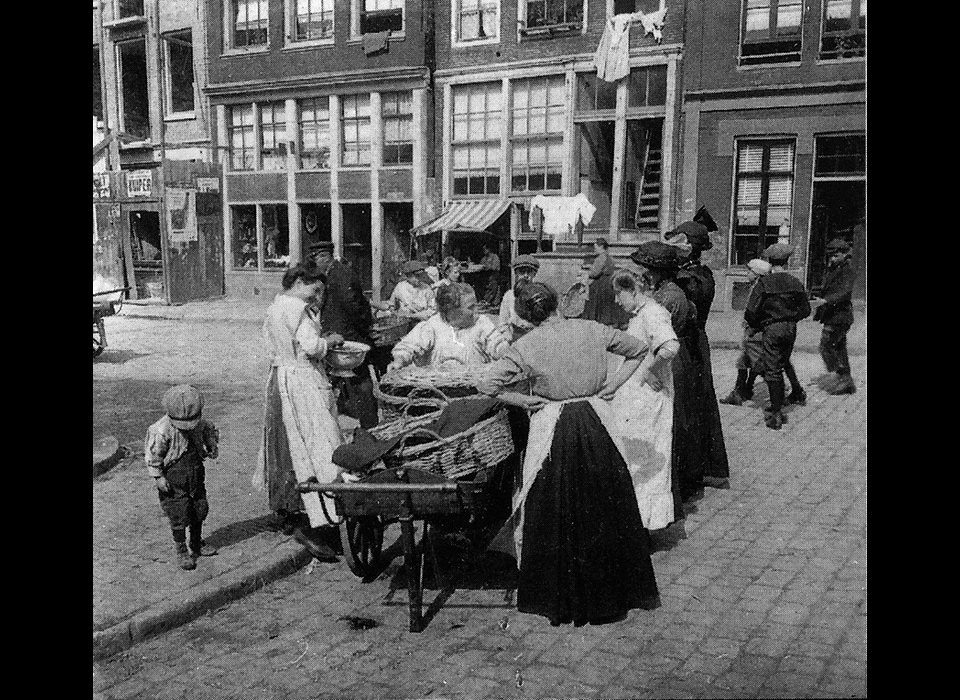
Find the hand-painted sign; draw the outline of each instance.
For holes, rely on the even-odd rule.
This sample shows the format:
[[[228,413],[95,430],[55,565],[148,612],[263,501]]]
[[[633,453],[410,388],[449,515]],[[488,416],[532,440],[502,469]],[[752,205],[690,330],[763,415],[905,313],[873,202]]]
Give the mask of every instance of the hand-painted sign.
[[[109,173],[105,172],[93,174],[93,199],[106,199],[110,197],[110,178]]]
[[[211,192],[215,193],[220,192],[219,179],[214,177],[197,177],[196,180],[197,190],[202,193]]]
[[[152,195],[152,171],[148,170],[138,170],[136,171],[128,171],[126,179],[128,197],[144,196],[148,197]]]

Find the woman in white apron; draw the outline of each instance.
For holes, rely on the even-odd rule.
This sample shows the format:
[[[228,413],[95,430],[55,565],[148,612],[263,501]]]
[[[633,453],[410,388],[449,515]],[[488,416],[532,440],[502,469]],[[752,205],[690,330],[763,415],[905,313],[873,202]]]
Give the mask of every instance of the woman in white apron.
[[[643,271],[638,267],[636,272],[621,268],[611,279],[617,302],[631,317],[626,332],[642,341],[650,348],[636,373],[618,390],[611,403],[617,428],[623,440],[626,460],[645,527],[649,530],[663,529],[675,520],[673,495],[671,488],[671,449],[673,422],[673,378],[671,364],[679,349],[679,341],[672,327],[670,313],[645,293],[639,278]]]
[[[576,626],[621,621],[634,608],[652,609],[660,603],[649,551],[649,536],[642,523],[628,469],[616,437],[608,399],[637,368],[648,349],[642,341],[612,327],[581,319],[563,319],[556,314],[558,296],[549,286],[534,282],[522,287],[517,296],[516,312],[536,326],[511,346],[503,357],[489,366],[488,379],[478,386],[484,392],[533,412],[521,479],[514,494],[512,514],[490,547],[513,554],[519,563],[517,611],[545,616],[554,625],[572,623]],[[607,352],[623,356],[627,360],[613,378],[607,380]],[[531,379],[532,396],[505,391],[505,387],[523,377]]]
[[[268,308],[262,332],[272,362],[266,388],[263,439],[258,469],[254,476],[254,485],[268,490],[270,508],[281,519],[285,531],[292,534],[319,560],[333,561],[337,556],[328,545],[308,535],[308,528],[331,528],[325,532],[334,541],[333,527],[338,521],[334,500],[314,492],[300,494],[295,489],[296,484],[314,476],[321,483],[337,480],[340,470],[332,461],[332,452],[341,443],[334,392],[324,370],[311,362],[323,357],[329,348],[343,343],[343,337],[334,333],[321,337],[317,322],[307,311],[308,303],[322,296],[326,280],[324,274],[314,267],[296,265],[285,272],[282,282],[283,289]],[[303,522],[304,512],[310,525]]]

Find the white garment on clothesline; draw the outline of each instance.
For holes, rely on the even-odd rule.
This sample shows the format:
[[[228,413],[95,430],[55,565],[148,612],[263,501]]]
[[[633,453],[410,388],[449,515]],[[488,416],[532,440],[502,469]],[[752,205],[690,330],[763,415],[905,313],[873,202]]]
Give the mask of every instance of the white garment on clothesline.
[[[529,217],[530,228],[534,228],[533,208],[539,208],[542,213],[542,229],[544,234],[564,238],[575,227],[578,221],[582,221],[584,226],[589,225],[595,212],[596,208],[582,192],[573,197],[536,195],[531,201],[531,209]]]

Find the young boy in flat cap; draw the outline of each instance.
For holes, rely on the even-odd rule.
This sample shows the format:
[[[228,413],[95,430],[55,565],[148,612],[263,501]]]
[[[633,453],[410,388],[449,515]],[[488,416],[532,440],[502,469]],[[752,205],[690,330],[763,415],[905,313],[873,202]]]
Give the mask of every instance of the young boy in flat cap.
[[[752,289],[744,315],[746,321],[752,329],[760,329],[762,333],[762,351],[763,373],[770,397],[770,407],[765,412],[765,424],[772,429],[779,430],[785,421],[782,411],[785,400],[785,391],[783,375],[785,365],[789,363],[796,337],[796,323],[810,315],[811,310],[805,287],[799,280],[786,271],[786,265],[794,247],[783,243],[775,243],[763,251],[763,256],[771,265],[771,272],[758,280]]]
[[[516,295],[522,287],[533,281],[539,269],[540,264],[538,260],[531,255],[526,254],[517,256],[512,263],[515,279],[514,287],[507,290],[502,297],[499,312],[498,327],[502,328],[512,344],[535,326],[517,315],[515,308]]]
[[[851,247],[847,241],[838,238],[827,243],[828,265],[820,297],[814,297],[814,303],[821,302],[814,314],[814,320],[823,323],[819,351],[827,370],[831,374],[824,382],[824,389],[832,394],[848,394],[857,391],[851,375],[847,346],[847,334],[853,322],[852,293],[856,275],[850,260]]]
[[[154,480],[162,510],[170,522],[178,565],[185,570],[196,569],[195,558],[217,554],[217,550],[207,545],[202,538],[202,524],[209,511],[205,488],[204,458],[216,459],[218,455],[219,431],[213,423],[202,418],[203,399],[199,391],[190,385],[177,385],[167,391],[161,401],[166,414],[148,428],[145,441],[145,460],[148,472]],[[187,547],[187,528],[189,528],[189,555]]]

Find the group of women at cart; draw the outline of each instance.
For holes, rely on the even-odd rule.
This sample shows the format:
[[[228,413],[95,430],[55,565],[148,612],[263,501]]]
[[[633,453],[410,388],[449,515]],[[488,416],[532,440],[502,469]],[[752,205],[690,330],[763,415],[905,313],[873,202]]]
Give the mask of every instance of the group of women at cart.
[[[530,416],[520,478],[513,481],[510,515],[489,546],[515,556],[519,570],[517,610],[546,617],[553,624],[597,624],[624,619],[630,610],[657,608],[659,595],[651,559],[651,533],[684,519],[683,505],[706,485],[721,486],[729,474],[704,328],[713,294],[712,274],[698,259],[710,245],[708,229],[698,222],[686,222],[657,240],[642,244],[615,270],[604,261],[604,303],[615,303],[629,318],[625,328],[582,318],[564,318],[558,310],[558,293],[535,279],[540,263],[530,255],[514,259],[515,285],[503,297],[498,323],[478,313],[475,289],[459,281],[459,266],[452,258],[441,265],[441,281],[426,295],[421,263],[408,264],[406,285],[385,304],[422,319],[392,350],[391,371],[413,364],[432,367],[486,365],[477,389]],[[322,323],[307,311],[308,301],[323,293],[324,275],[308,265],[296,265],[285,273],[282,291],[268,311],[264,332],[273,361],[267,387],[263,454],[257,480],[290,501],[300,499],[313,527],[331,525],[336,517],[335,503],[315,493],[297,494],[293,485],[314,475],[322,482],[348,477],[331,464],[330,455],[341,439],[336,426],[336,403],[329,379],[315,361],[343,339],[321,331]],[[528,379],[529,394],[515,390],[519,379]]]

